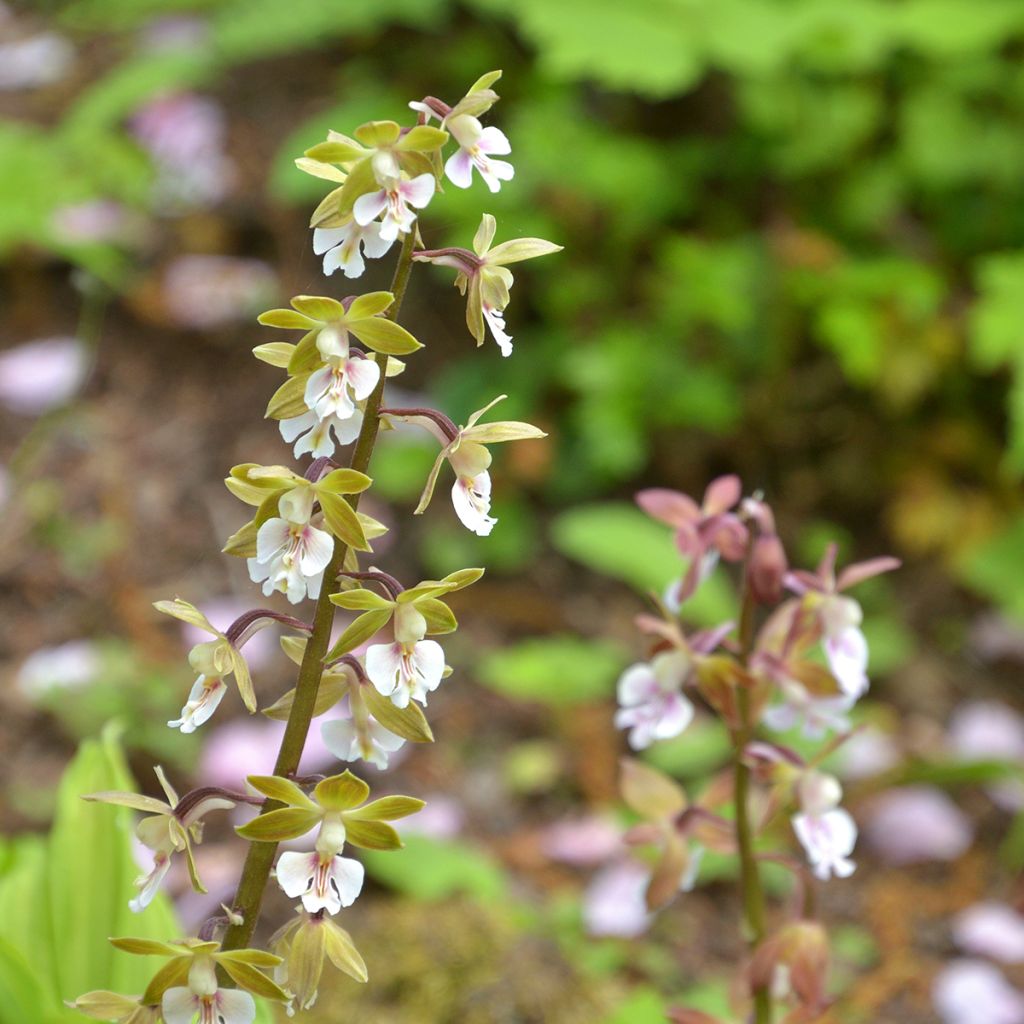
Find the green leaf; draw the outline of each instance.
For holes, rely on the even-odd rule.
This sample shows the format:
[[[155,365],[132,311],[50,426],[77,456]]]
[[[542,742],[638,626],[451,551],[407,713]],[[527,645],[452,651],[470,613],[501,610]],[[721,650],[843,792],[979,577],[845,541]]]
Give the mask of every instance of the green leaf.
[[[626,652],[616,644],[601,640],[587,640],[568,635],[534,639],[486,654],[478,664],[477,673],[483,684],[514,699],[537,701],[553,705],[569,705],[608,698],[614,691],[615,680],[628,661]]]

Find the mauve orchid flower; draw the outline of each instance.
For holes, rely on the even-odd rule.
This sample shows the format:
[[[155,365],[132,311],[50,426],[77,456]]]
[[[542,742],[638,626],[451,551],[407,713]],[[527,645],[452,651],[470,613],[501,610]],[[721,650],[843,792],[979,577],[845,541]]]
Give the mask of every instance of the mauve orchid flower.
[[[683,683],[691,676],[694,666],[692,656],[682,651],[675,650],[658,654],[649,662],[636,663],[626,670],[619,679],[617,694],[620,707],[615,716],[615,727],[629,730],[629,744],[635,750],[645,749],[657,740],[672,738],[681,734],[694,718],[694,706],[682,691]]]
[[[669,489],[653,488],[640,491],[636,496],[638,506],[649,515],[675,528],[677,548],[691,561],[676,595],[679,604],[686,601],[714,568],[720,555],[730,561],[737,561],[745,555],[748,529],[732,511],[741,499],[742,486],[738,476],[728,475],[717,478],[709,484],[700,507],[690,496]]]
[[[1008,905],[990,901],[973,905],[957,915],[953,922],[953,937],[959,947],[970,954],[988,957],[1007,964],[1024,963],[1024,915]]]
[[[21,415],[37,416],[66,403],[78,392],[88,373],[89,357],[82,343],[71,337],[57,337],[26,343],[0,354],[0,404]]]
[[[415,223],[416,215],[410,207],[416,210],[426,208],[436,191],[436,182],[433,174],[425,173],[410,179],[392,179],[381,189],[360,196],[353,205],[353,216],[358,225],[365,227],[383,213],[378,239],[391,245],[400,234],[407,234]]]
[[[944,1024],[1024,1024],[1024,995],[1008,983],[1000,971],[990,964],[978,960],[960,959],[945,966],[935,978],[932,989],[933,1003]]]
[[[446,120],[445,125],[459,144],[460,149],[446,161],[445,172],[450,181],[459,188],[468,189],[472,183],[472,173],[475,168],[492,193],[500,191],[502,181],[512,180],[514,173],[514,167],[507,161],[491,159],[494,155],[508,155],[511,151],[511,145],[503,132],[494,126],[483,127],[478,119],[470,115],[459,115]]]
[[[968,849],[973,839],[973,831],[970,821],[951,799],[939,789],[926,786],[906,786],[888,791],[873,800],[868,808],[864,830],[866,839],[887,863],[898,865],[910,864],[933,860],[947,861],[956,859]]]
[[[801,811],[793,816],[792,825],[797,837],[804,848],[815,875],[822,880],[827,880],[833,875],[838,878],[848,877],[855,871],[855,863],[849,859],[857,838],[856,825],[848,812],[838,807],[843,792],[839,782],[832,776],[813,770],[805,773],[796,787]]]

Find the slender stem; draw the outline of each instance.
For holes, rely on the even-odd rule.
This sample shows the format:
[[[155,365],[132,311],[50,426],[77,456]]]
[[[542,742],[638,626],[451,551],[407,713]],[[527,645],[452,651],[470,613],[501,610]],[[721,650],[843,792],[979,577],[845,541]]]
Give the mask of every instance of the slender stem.
[[[273,774],[286,777],[297,772],[313,714],[325,657],[328,650],[335,609],[329,598],[334,583],[345,562],[348,546],[336,539],[332,558],[324,573],[323,582],[313,618],[313,627],[298,674],[294,700],[282,740]],[[242,948],[249,944],[259,915],[263,895],[277,849],[277,843],[253,842],[249,847],[233,906],[242,919],[242,924],[233,924],[227,929],[222,945],[225,950]],[[378,413],[381,406],[385,381],[387,356],[377,352],[374,358],[381,370],[378,384],[367,400],[362,426],[351,460],[351,468],[364,473],[368,470],[379,427]],[[388,319],[396,319],[405,293],[411,268],[415,231],[410,231],[405,237],[395,270],[391,287],[394,300],[387,313]],[[345,496],[352,508],[356,509],[360,497],[356,495]],[[284,806],[274,801],[267,801],[265,811]]]
[[[733,733],[734,755],[734,798],[736,817],[736,837],[740,862],[740,878],[742,902],[749,943],[754,950],[763,941],[766,931],[765,901],[759,867],[754,846],[754,836],[750,818],[749,801],[751,771],[742,758],[745,748],[751,737],[750,708],[749,692],[742,685],[737,692],[737,702],[741,726]],[[744,570],[743,600],[739,626],[740,655],[744,668],[748,664],[754,641],[754,623],[755,601],[749,577],[749,550]],[[772,1024],[772,1005],[770,991],[762,985],[753,990],[755,1024]]]

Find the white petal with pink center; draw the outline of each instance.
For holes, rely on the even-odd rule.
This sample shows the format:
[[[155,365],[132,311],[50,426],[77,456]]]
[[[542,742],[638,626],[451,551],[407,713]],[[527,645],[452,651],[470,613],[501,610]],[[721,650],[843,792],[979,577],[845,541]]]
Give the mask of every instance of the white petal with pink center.
[[[682,733],[691,723],[695,708],[682,691],[682,685],[692,668],[691,660],[682,651],[672,651],[657,655],[648,663],[637,663],[626,670],[620,678],[617,691],[620,707],[615,716],[615,727],[629,730],[629,745],[637,750],[644,749],[657,740],[672,738]]]
[[[322,419],[313,411],[281,420],[278,427],[285,442],[294,442],[293,454],[297,458],[309,453],[316,457],[332,456],[338,446],[347,445],[355,441],[361,430],[363,415],[357,408],[352,415],[343,419],[333,415]]]
[[[473,477],[459,477],[453,487],[452,492],[453,505],[459,519],[470,531],[479,536],[488,536],[498,520],[488,515],[490,509],[491,481],[488,471],[484,471]]]
[[[255,1001],[249,993],[238,989],[218,989],[211,995],[198,995],[185,986],[167,989],[162,998],[162,1015],[166,1024],[191,1024],[198,1017],[198,1024],[252,1024],[256,1014]]]
[[[381,238],[381,226],[375,222],[363,225],[353,221],[339,228],[327,229],[313,229],[313,248],[316,255],[323,255],[323,271],[328,277],[340,268],[348,279],[359,278],[365,271],[364,256],[371,259],[382,257],[390,248],[394,241]]]
[[[305,908],[310,914],[325,910],[332,915],[351,905],[359,895],[363,884],[365,871],[361,863],[353,859],[339,856],[326,857],[315,851],[311,853],[287,852],[281,855],[276,868],[277,882],[289,897],[301,899]]]
[[[263,583],[263,592],[267,597],[276,591],[283,592],[291,603],[297,603],[307,596],[318,597],[323,573],[333,553],[333,540],[329,534],[308,524],[292,524],[281,518],[275,517],[264,522],[257,534],[257,556],[247,560],[251,580]]]
[[[444,651],[437,641],[422,640],[412,644],[399,643],[372,645],[366,652],[365,663],[367,676],[381,694],[389,697],[398,708],[405,708],[411,699],[426,705],[426,695],[437,688],[443,676],[445,665]]]
[[[433,174],[425,173],[407,181],[396,182],[392,187],[360,196],[353,205],[353,216],[359,225],[366,226],[376,219],[380,214],[384,214],[380,229],[380,239],[390,244],[401,234],[409,233],[417,216],[410,207],[422,209],[429,203],[435,192],[436,184]]]
[[[450,181],[458,187],[463,189],[471,187],[473,168],[477,170],[491,192],[496,194],[500,189],[502,181],[512,180],[514,174],[514,167],[507,161],[489,159],[493,155],[508,155],[511,151],[510,143],[504,133],[494,126],[483,128],[475,117],[462,115],[448,124],[460,145],[460,149],[448,159],[445,165],[445,172]]]
[[[210,679],[200,674],[193,685],[186,703],[182,708],[179,719],[167,722],[170,727],[179,729],[183,733],[188,734],[193,732],[213,715],[227,690],[227,686],[223,679]]]
[[[350,762],[362,759],[381,769],[387,768],[390,753],[399,749],[404,743],[404,739],[391,732],[371,717],[361,729],[352,719],[332,719],[321,724],[321,738],[328,751],[340,760]]]
[[[855,871],[855,864],[849,858],[856,842],[857,834],[856,826],[850,814],[844,810],[837,808],[818,815],[800,813],[793,816],[792,823],[795,834],[804,848],[815,875],[822,880],[827,880],[833,875],[839,878],[849,877]]]

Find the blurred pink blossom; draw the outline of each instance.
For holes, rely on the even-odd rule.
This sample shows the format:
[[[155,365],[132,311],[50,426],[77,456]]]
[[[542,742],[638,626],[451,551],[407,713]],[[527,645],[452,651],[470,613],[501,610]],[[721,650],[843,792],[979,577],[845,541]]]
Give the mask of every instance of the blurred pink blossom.
[[[393,822],[394,827],[403,835],[415,834],[437,839],[449,839],[458,835],[462,830],[465,818],[464,810],[457,800],[442,794],[431,794],[423,797],[427,805],[413,816]]]
[[[122,205],[112,200],[96,199],[58,207],[51,217],[51,227],[59,241],[74,244],[112,242],[127,242],[133,234],[138,234],[141,225]]]
[[[902,757],[898,744],[891,735],[875,728],[866,728],[855,732],[838,750],[838,774],[848,780],[856,780],[868,778],[881,774],[896,766]]]
[[[236,789],[244,788],[246,775],[272,774],[276,757],[285,727],[283,722],[265,719],[261,716],[236,719],[212,730],[202,751],[199,768],[199,784]],[[336,759],[323,746],[318,729],[311,729],[300,765],[300,772],[308,774],[322,771],[336,763]]]
[[[1024,996],[1009,984],[997,968],[982,961],[962,959],[954,961],[943,968],[934,980],[932,992],[934,1006],[945,1024],[1024,1024]]]
[[[594,936],[636,937],[644,933],[651,919],[645,903],[645,894],[650,878],[650,871],[636,861],[624,859],[611,864],[596,873],[585,891],[583,899],[583,922],[588,933]]]
[[[0,402],[15,412],[27,415],[39,415],[66,402],[78,391],[85,379],[88,369],[88,358],[84,346],[76,339],[69,337],[54,337],[24,344],[0,354]]]
[[[1002,760],[1024,764],[1024,718],[1014,709],[998,701],[975,701],[962,705],[954,713],[949,724],[949,740],[955,754],[963,761]],[[986,790],[993,800],[1005,810],[1013,812],[1024,808],[1024,784],[1018,779],[1008,779],[989,785]]]
[[[193,94],[182,93],[159,97],[148,102],[132,118],[131,131],[153,159],[158,171],[154,197],[161,205],[171,209],[214,205],[230,192],[235,177],[234,166],[225,154],[226,118],[220,105],[210,99]]]
[[[585,817],[558,821],[544,829],[541,838],[542,849],[547,856],[557,861],[579,867],[595,866],[623,852],[622,831],[614,822],[605,817],[592,815]]]
[[[75,640],[57,646],[41,648],[30,655],[22,664],[16,676],[17,686],[22,693],[31,698],[38,698],[54,690],[79,688],[87,685],[96,678],[100,670],[100,656],[94,644],[86,640]]]
[[[864,834],[869,843],[886,862],[899,865],[931,860],[954,860],[970,846],[973,836],[971,822],[942,790],[926,786],[908,786],[891,790],[876,798],[866,809]]]
[[[154,52],[184,49],[194,50],[208,42],[210,35],[209,24],[201,18],[184,15],[170,16],[156,18],[145,26],[140,39],[143,49]]]
[[[958,946],[970,954],[989,957],[1004,963],[1012,964],[1024,962],[1024,917],[1010,906],[995,902],[985,902],[971,906],[957,916],[953,923],[953,937]]]
[[[184,327],[203,329],[222,326],[247,319],[267,304],[277,292],[277,278],[270,266],[262,261],[217,255],[183,255],[174,260],[165,271],[163,286],[164,303],[171,318]]]

